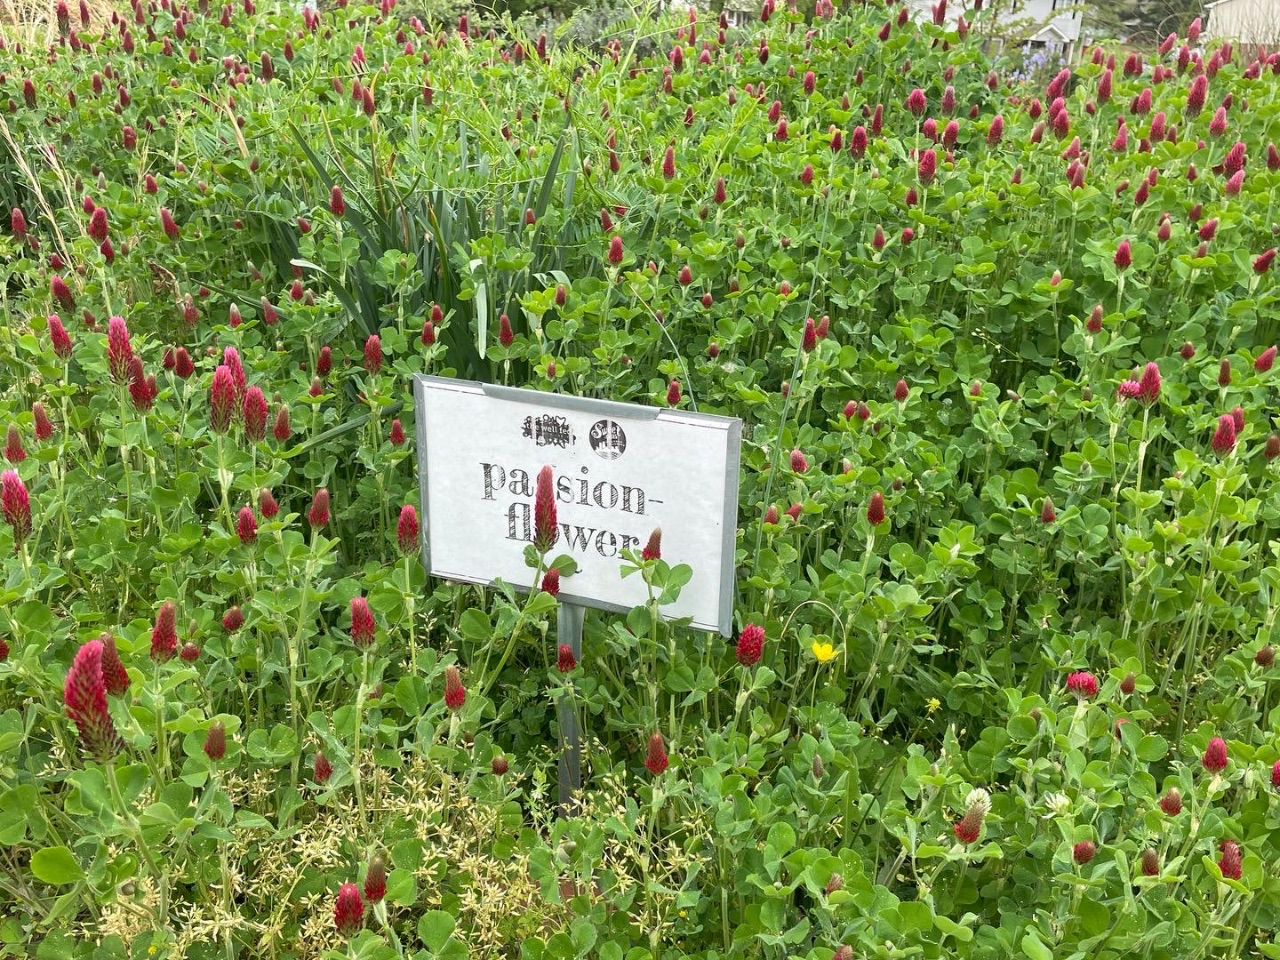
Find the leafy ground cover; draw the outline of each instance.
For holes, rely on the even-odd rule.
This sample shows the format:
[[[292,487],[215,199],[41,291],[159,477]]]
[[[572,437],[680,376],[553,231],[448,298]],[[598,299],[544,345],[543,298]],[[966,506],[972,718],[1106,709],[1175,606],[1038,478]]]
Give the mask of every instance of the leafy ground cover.
[[[1144,55],[1095,52],[1047,83],[1015,82],[982,51],[986,11],[919,25],[876,1],[807,21],[772,5],[741,31],[684,13],[621,35],[600,52],[473,28],[428,29],[391,3],[299,12],[159,1],[97,26],[59,5],[61,39],[49,49],[5,48],[0,82],[0,261],[0,424],[5,427],[0,599],[0,936],[12,952],[48,957],[839,957],[1274,957],[1280,912],[1274,643],[1280,496],[1275,460],[1277,54],[1198,45],[1196,23]],[[731,641],[660,622],[649,609],[588,617],[582,666],[554,650],[556,597],[427,581],[419,562],[410,375],[421,371],[740,416],[745,424],[739,521],[737,630]],[[571,694],[590,742],[581,816],[554,820],[555,700]],[[673,568],[650,556],[644,575],[661,584]]]

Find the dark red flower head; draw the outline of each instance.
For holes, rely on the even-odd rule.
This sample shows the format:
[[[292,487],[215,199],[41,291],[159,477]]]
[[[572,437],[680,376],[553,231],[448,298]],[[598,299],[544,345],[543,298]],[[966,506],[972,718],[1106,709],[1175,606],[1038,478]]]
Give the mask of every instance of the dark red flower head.
[[[18,426],[10,422],[6,432],[6,440],[4,453],[5,459],[12,463],[19,463],[26,460],[27,454],[22,443],[21,435]]]
[[[129,362],[133,355],[130,342],[130,335],[124,318],[120,316],[112,316],[108,323],[108,336],[107,357],[109,369],[114,380],[118,383],[127,383]]]
[[[660,775],[668,768],[669,760],[662,734],[655,732],[649,737],[645,762],[646,767],[652,775],[656,776]]]
[[[265,519],[270,519],[275,517],[279,511],[279,506],[271,491],[267,488],[261,488],[259,496],[259,513]]]
[[[397,527],[397,540],[400,551],[407,556],[416,552],[419,547],[419,521],[416,509],[413,505],[407,504],[402,507]]]
[[[333,772],[331,763],[322,751],[317,751],[314,757],[313,764],[313,777],[317,783],[322,785],[328,782]]]
[[[48,318],[48,326],[50,338],[55,354],[59,359],[66,360],[72,355],[73,347],[71,340],[58,314],[50,314]]]
[[[120,695],[127,691],[131,682],[128,674],[119,656],[114,637],[108,632],[104,632],[99,635],[98,640],[102,645],[103,651],[101,662],[106,692],[111,695]]]
[[[499,342],[504,347],[510,347],[514,341],[514,333],[508,315],[504,313],[500,315],[499,332]]]
[[[76,654],[64,685],[64,704],[68,718],[76,725],[82,746],[88,754],[103,762],[107,761],[122,749],[122,742],[115,728],[107,706],[107,690],[102,667],[103,646],[100,640],[91,640],[83,645]]]
[[[542,554],[548,551],[556,544],[559,534],[553,472],[551,465],[544,465],[539,472],[536,485],[534,512],[534,545]]]
[[[672,380],[668,387],[666,398],[668,405],[673,407],[678,406],[681,400],[681,387],[678,380]]]
[[[167,238],[171,241],[177,241],[180,236],[180,229],[171,212],[167,207],[162,207],[160,211],[160,218],[163,230]]]
[[[216,763],[224,758],[226,750],[226,735],[224,725],[219,721],[214,721],[208,729],[203,749],[209,760]]]
[[[557,669],[562,673],[568,673],[575,669],[577,664],[572,648],[569,644],[559,644],[557,654]]]
[[[1160,871],[1159,854],[1153,847],[1147,847],[1143,852],[1140,859],[1141,871],[1143,875],[1149,877],[1158,875]]]
[[[261,388],[255,385],[248,387],[245,393],[242,408],[244,428],[246,437],[252,441],[262,440],[265,436],[268,411],[266,398]]]
[[[1096,846],[1092,841],[1086,840],[1075,843],[1072,851],[1073,859],[1077,864],[1082,865],[1089,863],[1094,857],[1096,853]]]
[[[642,552],[642,559],[646,561],[660,559],[661,555],[661,528],[656,526],[651,533],[645,546]]]
[[[466,691],[461,679],[460,671],[456,665],[446,666],[444,699],[446,705],[452,712],[461,708],[465,702],[466,696]]]
[[[1239,845],[1234,839],[1223,839],[1220,845],[1220,851],[1221,855],[1218,864],[1225,879],[1240,880],[1242,875],[1242,857]]]
[[[1205,770],[1214,774],[1220,773],[1226,768],[1228,759],[1226,743],[1221,737],[1212,737],[1208,743],[1202,759],[1202,764]]]
[[[157,662],[162,663],[170,659],[177,653],[178,641],[176,630],[176,621],[177,607],[173,601],[166,601],[162,606],[157,616],[151,635],[151,658]]]
[[[1131,247],[1129,241],[1123,240],[1119,245],[1113,258],[1115,266],[1122,271],[1128,269],[1132,263]]]
[[[553,567],[546,571],[542,579],[541,586],[541,590],[553,597],[558,595],[560,591],[560,573],[557,568]]]
[[[353,643],[359,648],[363,649],[372,645],[375,638],[375,622],[367,601],[364,597],[357,596],[352,598],[350,602],[351,626],[351,634]]]
[[[363,925],[365,906],[359,890],[355,884],[348,883],[341,885],[335,906],[335,924],[339,935],[348,938],[355,934]],[[317,761],[321,755],[317,753]]]
[[[883,495],[880,491],[875,491],[871,496],[867,511],[867,519],[873,526],[877,526],[885,521],[885,507]]]
[[[609,263],[616,266],[622,263],[624,256],[622,239],[620,236],[614,235],[611,239],[607,258]]]
[[[229,427],[235,410],[236,394],[236,384],[231,370],[226,364],[219,364],[215,370],[210,391],[210,430],[216,433],[225,433]]]
[[[364,883],[364,895],[369,903],[378,903],[386,896],[386,863],[381,855],[375,855],[369,862]]]
[[[1254,363],[1255,370],[1259,372],[1267,372],[1272,368],[1277,354],[1277,347],[1273,345],[1269,347],[1258,356]]]
[[[1237,436],[1234,417],[1230,413],[1219,416],[1217,427],[1211,439],[1211,448],[1220,456],[1228,456],[1235,447]]]
[[[364,348],[364,361],[365,369],[371,374],[377,375],[380,371],[384,360],[380,338],[377,334],[372,334],[367,338]]]
[[[1162,811],[1168,816],[1176,816],[1182,812],[1182,800],[1180,792],[1176,787],[1169,787],[1162,796],[1159,802]]]
[[[1043,503],[1041,513],[1041,521],[1045,524],[1050,524],[1056,521],[1057,516],[1052,499],[1046,495]]]
[[[235,633],[244,623],[244,616],[239,606],[233,606],[224,613],[222,620],[222,626],[227,633]]]
[[[345,213],[346,208],[343,193],[340,186],[335,185],[331,188],[329,205],[331,212],[338,217],[342,217]]]
[[[307,515],[308,522],[313,529],[318,529],[327,525],[330,520],[330,496],[327,488],[319,488],[314,496]]]
[[[1068,691],[1072,693],[1080,700],[1090,699],[1096,696],[1098,691],[1098,680],[1092,673],[1082,671],[1072,673],[1068,676],[1066,684]]]
[[[390,443],[394,446],[398,447],[403,445],[406,441],[406,437],[401,420],[397,418],[391,424],[388,438]]]
[[[753,666],[761,659],[765,634],[761,626],[749,624],[742,629],[739,636],[736,651],[736,657],[739,663],[747,667]]]

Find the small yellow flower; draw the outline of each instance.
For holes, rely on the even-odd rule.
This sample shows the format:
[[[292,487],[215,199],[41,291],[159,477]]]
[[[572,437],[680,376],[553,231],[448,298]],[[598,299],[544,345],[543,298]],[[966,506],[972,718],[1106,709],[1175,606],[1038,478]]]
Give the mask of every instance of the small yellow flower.
[[[940,701],[935,697],[929,699],[926,704],[928,714],[934,714],[940,709],[941,705]]]
[[[828,642],[814,641],[811,646],[811,650],[816,659],[821,663],[828,663],[838,655],[834,645]]]

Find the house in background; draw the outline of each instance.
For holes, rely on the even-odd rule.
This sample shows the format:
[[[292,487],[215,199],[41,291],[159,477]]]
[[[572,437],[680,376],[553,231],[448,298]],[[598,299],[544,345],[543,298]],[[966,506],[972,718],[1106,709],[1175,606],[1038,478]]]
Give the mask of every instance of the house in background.
[[[988,0],[986,7],[999,23],[1009,27],[1005,39],[1017,46],[1040,50],[1070,62],[1075,58],[1080,39],[1084,3],[1079,0]],[[907,0],[907,4],[921,17],[931,17],[935,0]],[[959,3],[949,2],[947,14],[948,21],[955,22],[962,12]]]
[[[1215,0],[1206,4],[1207,20],[1204,33],[1206,37],[1215,40],[1233,40],[1247,43],[1272,44],[1280,41],[1280,0]]]

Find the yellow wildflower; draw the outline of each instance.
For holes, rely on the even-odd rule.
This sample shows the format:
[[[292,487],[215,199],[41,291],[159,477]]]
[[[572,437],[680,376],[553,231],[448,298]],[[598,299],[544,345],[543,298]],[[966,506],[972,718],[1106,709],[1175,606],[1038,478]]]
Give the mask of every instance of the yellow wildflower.
[[[934,714],[940,709],[941,705],[940,700],[935,697],[928,699],[926,704],[927,712],[930,714]]]
[[[811,646],[811,650],[816,659],[821,663],[827,663],[834,659],[837,655],[837,651],[832,643],[820,641],[814,641]]]

